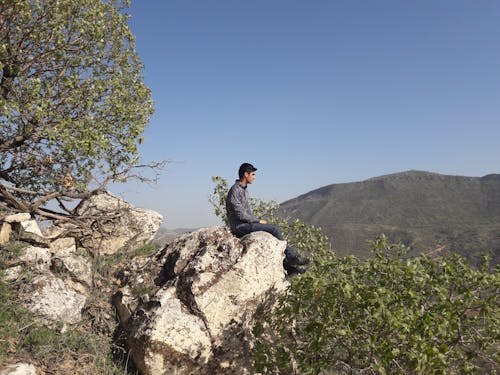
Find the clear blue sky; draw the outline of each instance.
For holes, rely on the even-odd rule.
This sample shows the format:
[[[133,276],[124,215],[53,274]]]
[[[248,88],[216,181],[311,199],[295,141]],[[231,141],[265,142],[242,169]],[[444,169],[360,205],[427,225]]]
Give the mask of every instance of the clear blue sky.
[[[136,0],[132,2],[130,26],[136,38],[138,52],[145,66],[144,76],[155,101],[156,111],[145,134],[146,140],[140,149],[144,161],[173,159],[155,187],[127,184],[113,187],[113,191],[136,205],[163,213],[168,228],[215,225],[219,223],[207,199],[213,188],[210,176],[221,175],[233,183],[240,163],[248,161],[258,167],[257,178],[250,188],[251,196],[281,202],[325,185],[363,180],[371,177],[413,169],[456,175],[477,176],[499,172],[500,158],[500,2],[495,0],[416,0],[412,1],[296,0]]]

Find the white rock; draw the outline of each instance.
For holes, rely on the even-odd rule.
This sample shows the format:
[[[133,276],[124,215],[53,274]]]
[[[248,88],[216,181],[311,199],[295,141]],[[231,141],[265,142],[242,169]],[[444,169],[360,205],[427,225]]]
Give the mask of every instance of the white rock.
[[[3,222],[0,231],[0,245],[3,245],[9,242],[10,238],[10,233],[11,235],[12,229],[11,224],[7,222]]]
[[[154,321],[150,326],[148,334],[153,341],[169,344],[171,349],[179,353],[184,354],[192,358],[197,358],[201,363],[206,363],[210,355],[210,350],[211,346],[209,333],[206,328],[202,319],[188,312],[188,310],[177,297],[175,288],[171,287],[160,291],[157,295],[160,305],[155,315]]]
[[[91,215],[103,217],[108,216],[98,232],[96,229],[88,239],[82,239],[83,246],[101,254],[113,254],[122,250],[132,250],[148,243],[152,241],[163,220],[163,216],[155,211],[137,208],[120,198],[107,192],[101,194],[95,195],[87,200],[81,202],[77,208],[78,215],[85,216]]]
[[[3,278],[2,278],[4,282],[11,282],[15,281],[21,277],[23,271],[23,267],[21,265],[17,265],[6,269],[4,272]]]
[[[51,258],[51,254],[49,249],[45,248],[38,247],[32,246],[28,246],[23,250],[19,260],[31,266],[38,271],[42,271],[49,270]]]
[[[26,232],[35,234],[39,236],[42,236],[42,233],[36,221],[37,220],[28,220],[20,223],[24,230]]]
[[[137,298],[133,296],[129,286],[127,284],[125,287],[121,288],[120,293],[115,294],[113,297],[113,303],[115,306],[120,325],[124,328],[126,327],[133,312],[137,308],[138,302]]]
[[[42,231],[43,236],[50,239],[56,237],[57,237],[62,234],[65,230],[66,229],[58,226],[49,226],[45,228]]]
[[[90,286],[92,285],[92,270],[90,262],[85,258],[75,254],[70,255],[59,258],[70,273],[77,281],[82,282]]]
[[[73,253],[76,252],[76,247],[75,238],[71,237],[63,237],[51,242],[50,246],[50,250],[54,255],[61,256],[68,256]]]
[[[283,268],[283,253],[287,242],[280,241],[268,233],[262,232],[256,232],[246,236],[243,240],[246,250],[237,263],[229,270],[208,285],[201,280],[194,279],[192,286],[197,305],[205,315],[207,324],[210,328],[213,337],[220,338],[227,327],[232,320],[240,321],[243,315],[251,313],[261,304],[266,292],[271,289],[283,290],[287,284],[285,280]]]
[[[36,276],[32,281],[33,290],[29,293],[25,295],[25,302],[29,310],[45,318],[50,323],[55,323],[60,322],[72,324],[79,322],[81,319],[81,311],[84,306],[86,300],[85,296],[76,292],[70,288],[60,279],[50,274]]]
[[[249,354],[253,341],[251,330],[256,310],[272,296],[283,292],[288,285],[282,265],[286,243],[278,240],[268,233],[256,232],[244,237],[241,241],[233,236],[225,228],[216,227],[204,229],[182,236],[167,246],[164,250],[152,255],[150,260],[139,267],[132,264],[126,273],[128,281],[126,288],[133,290],[139,279],[146,283],[153,277],[155,286],[147,303],[139,304],[133,319],[129,319],[131,326],[127,327],[131,351],[135,363],[143,374],[169,374],[184,375],[202,373],[232,374],[237,367],[240,374],[251,374],[253,360]]]
[[[16,213],[18,214],[14,214],[7,216],[4,220],[5,222],[12,223],[16,222],[19,223],[31,220],[31,215],[28,213]]]
[[[2,369],[0,369],[0,375],[36,375],[36,368],[31,364],[22,363],[19,363],[15,364],[11,364],[6,366]]]

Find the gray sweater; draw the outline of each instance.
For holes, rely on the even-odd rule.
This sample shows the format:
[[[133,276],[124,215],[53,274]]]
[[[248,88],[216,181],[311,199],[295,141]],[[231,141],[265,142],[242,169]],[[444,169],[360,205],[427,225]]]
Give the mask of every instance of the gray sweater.
[[[235,233],[238,226],[244,223],[258,223],[259,219],[254,214],[250,205],[249,195],[247,189],[241,186],[238,179],[229,191],[226,200],[226,210],[231,232]]]

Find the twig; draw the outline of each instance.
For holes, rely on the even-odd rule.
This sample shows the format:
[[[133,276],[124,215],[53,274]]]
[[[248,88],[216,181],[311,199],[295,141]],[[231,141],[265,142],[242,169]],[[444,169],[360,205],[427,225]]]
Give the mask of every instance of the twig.
[[[27,325],[19,329],[18,328],[18,332],[21,332],[27,328],[28,328],[33,325],[35,324],[35,322],[31,322],[33,323],[30,323]]]

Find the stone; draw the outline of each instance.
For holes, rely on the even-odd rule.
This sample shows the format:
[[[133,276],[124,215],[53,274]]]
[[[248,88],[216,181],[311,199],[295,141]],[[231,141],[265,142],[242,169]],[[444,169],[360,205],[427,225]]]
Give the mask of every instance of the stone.
[[[3,279],[4,281],[9,282],[15,281],[21,278],[26,273],[25,270],[26,266],[29,266],[29,269],[41,272],[48,272],[50,267],[51,257],[50,251],[48,249],[34,246],[28,246],[22,250],[17,260],[15,265],[6,269]]]
[[[128,251],[142,246],[152,241],[163,220],[162,215],[154,211],[134,207],[134,206],[120,198],[115,196],[108,192],[94,195],[88,199],[81,202],[76,209],[77,214],[82,217],[96,217],[101,219],[100,230],[94,229],[90,235],[82,238],[82,245],[87,248],[91,249],[97,254],[114,254],[120,251]]]
[[[32,233],[41,237],[43,236],[41,231],[36,221],[37,220],[31,220],[23,221],[20,223],[25,232],[30,233]]]
[[[36,221],[37,220],[32,219],[30,213],[19,213],[13,214],[8,216],[4,218],[4,222],[11,224],[14,223],[19,223],[22,227],[25,232],[32,233],[42,237],[42,233]]]
[[[32,246],[27,246],[22,252],[19,258],[20,261],[26,264],[31,266],[35,269],[39,271],[48,271],[50,266],[51,258],[51,254],[49,249],[40,247]]]
[[[26,305],[29,310],[43,318],[48,325],[55,323],[64,323],[73,324],[78,323],[81,319],[81,311],[85,303],[86,297],[70,288],[60,279],[51,274],[43,274],[35,277],[30,284],[32,290],[25,292],[23,298]]]
[[[32,364],[22,363],[16,363],[18,364],[13,364],[7,365],[2,369],[0,369],[0,375],[37,375],[36,369]]]
[[[64,279],[64,282],[68,287],[87,298],[91,296],[90,294],[89,287],[85,284],[83,284],[77,281],[73,281],[73,280],[69,278],[65,278],[67,279]]]
[[[59,226],[51,225],[53,226],[48,226],[43,229],[42,232],[42,233],[45,238],[52,239],[59,236],[63,234],[67,229],[60,226]]]
[[[9,242],[10,238],[10,235],[12,231],[12,227],[10,223],[6,222],[3,222],[0,231],[0,245],[4,245]]]
[[[158,309],[147,326],[147,332],[141,331],[134,338],[133,346],[136,360],[141,363],[141,367],[145,373],[158,374],[179,373],[179,371],[188,371],[199,367],[193,364],[188,361],[179,364],[178,359],[184,357],[195,359],[197,363],[206,364],[211,356],[211,348],[210,333],[205,326],[203,319],[189,312],[177,296],[175,286],[160,290],[156,297],[159,304]],[[148,335],[146,340],[153,345],[143,345],[144,334]],[[175,355],[174,363],[167,353],[169,352]]]
[[[19,279],[22,275],[23,271],[23,267],[21,265],[17,265],[6,269],[4,272],[2,279],[5,282],[13,282]]]
[[[92,270],[90,262],[85,258],[81,256],[74,254],[69,255],[61,257],[54,258],[53,261],[59,259],[65,269],[75,281],[86,284],[88,286],[92,286]]]
[[[16,213],[18,214],[13,214],[6,217],[5,217],[4,221],[10,223],[19,223],[31,220],[31,215],[28,213]]]
[[[120,295],[112,300],[124,319],[120,318],[127,334],[131,353],[136,365],[143,374],[234,374],[254,374],[252,366],[253,360],[249,354],[253,344],[252,328],[257,314],[264,306],[271,306],[276,297],[285,290],[288,285],[283,268],[284,250],[287,244],[264,232],[254,232],[240,239],[236,238],[223,227],[203,228],[180,237],[155,254],[135,260],[121,274],[125,284]],[[130,294],[139,285],[148,291],[147,298],[136,297],[139,301],[135,303],[130,303]]]
[[[76,247],[75,238],[71,237],[63,237],[51,242],[50,247],[50,249],[51,253],[57,256],[68,256],[71,254],[76,252]]]

